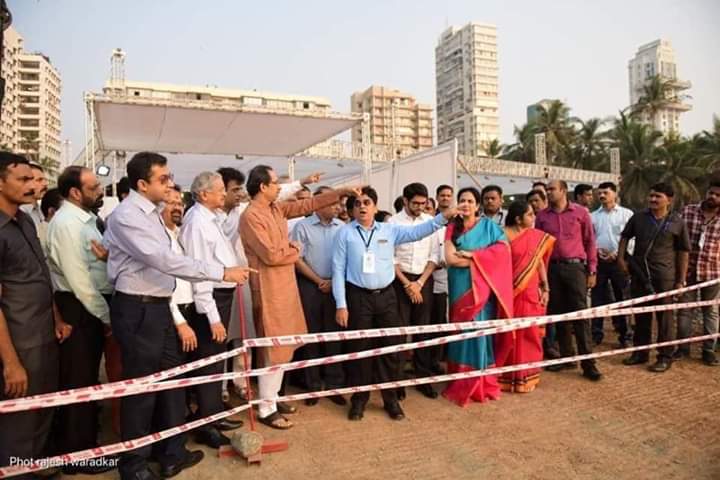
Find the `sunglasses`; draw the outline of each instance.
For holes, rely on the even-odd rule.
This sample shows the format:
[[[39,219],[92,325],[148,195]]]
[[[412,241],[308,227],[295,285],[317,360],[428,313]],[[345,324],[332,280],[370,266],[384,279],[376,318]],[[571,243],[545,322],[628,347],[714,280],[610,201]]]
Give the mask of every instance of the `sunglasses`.
[[[355,200],[354,205],[354,207],[359,207],[364,206],[368,207],[373,205],[373,204],[372,200],[368,199],[364,200]]]

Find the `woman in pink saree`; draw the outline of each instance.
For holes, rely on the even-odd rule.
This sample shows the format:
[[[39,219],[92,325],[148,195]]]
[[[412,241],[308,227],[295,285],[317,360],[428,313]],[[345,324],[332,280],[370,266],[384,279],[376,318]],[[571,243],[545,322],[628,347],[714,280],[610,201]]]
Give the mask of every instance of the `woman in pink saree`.
[[[534,228],[535,214],[530,205],[523,201],[517,201],[510,206],[506,220],[505,234],[510,242],[512,259],[513,285],[513,316],[517,318],[545,315],[549,292],[547,278],[547,264],[553,249],[555,238]],[[542,338],[544,334],[544,328],[535,326],[500,334],[495,337],[496,361],[497,366],[513,365],[543,360]],[[529,393],[539,384],[540,369],[529,369],[503,374],[499,379],[501,390],[519,393]]]

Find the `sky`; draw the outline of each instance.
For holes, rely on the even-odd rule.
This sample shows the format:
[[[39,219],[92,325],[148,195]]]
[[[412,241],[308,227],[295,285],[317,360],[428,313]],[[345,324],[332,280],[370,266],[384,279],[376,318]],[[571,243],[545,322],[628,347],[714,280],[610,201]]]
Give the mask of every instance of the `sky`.
[[[716,0],[605,0],[601,2],[585,0],[506,1],[486,0],[408,1],[402,0],[330,1],[135,0],[8,0],[16,28],[25,39],[26,50],[45,52],[62,75],[63,139],[71,139],[74,156],[84,145],[83,91],[100,92],[110,73],[110,54],[118,46],[126,51],[126,79],[132,80],[251,89],[327,97],[337,112],[350,112],[350,95],[376,83],[413,94],[421,103],[435,104],[434,50],[441,33],[449,26],[461,26],[472,21],[497,25],[498,41],[501,141],[510,143],[514,126],[526,123],[526,106],[544,98],[560,98],[570,105],[572,114],[581,118],[614,116],[629,103],[627,64],[640,45],[662,38],[670,41],[675,50],[679,78],[690,81],[693,110],[681,117],[681,133],[692,134],[711,127],[713,114],[720,114],[720,28],[720,2]]]

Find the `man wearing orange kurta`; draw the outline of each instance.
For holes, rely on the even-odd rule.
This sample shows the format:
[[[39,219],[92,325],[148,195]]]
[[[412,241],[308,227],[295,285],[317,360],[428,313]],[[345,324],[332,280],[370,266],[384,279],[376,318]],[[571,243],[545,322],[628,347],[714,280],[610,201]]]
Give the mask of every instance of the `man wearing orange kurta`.
[[[294,265],[300,256],[302,245],[289,240],[287,219],[303,216],[339,201],[341,195],[356,195],[354,190],[342,189],[321,194],[305,200],[282,202],[277,201],[280,189],[276,173],[268,166],[258,165],[250,171],[246,186],[252,200],[240,219],[240,235],[250,268],[259,271],[250,280],[253,308],[253,315],[258,335],[262,337],[284,335],[305,334],[307,330],[297,286]],[[281,372],[259,377],[259,398],[273,400],[259,405],[259,421],[273,428],[284,429],[292,427],[292,423],[282,416],[282,412],[289,413],[290,409],[275,402],[282,383],[283,374]],[[262,348],[259,356],[261,363],[266,366],[290,362],[295,346]]]

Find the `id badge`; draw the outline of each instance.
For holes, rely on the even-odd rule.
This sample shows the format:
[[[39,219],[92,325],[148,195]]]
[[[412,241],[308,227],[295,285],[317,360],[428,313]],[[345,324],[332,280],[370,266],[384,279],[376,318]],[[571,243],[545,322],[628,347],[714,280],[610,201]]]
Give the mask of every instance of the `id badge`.
[[[368,274],[375,274],[375,256],[373,252],[365,252],[363,256],[363,273]]]

